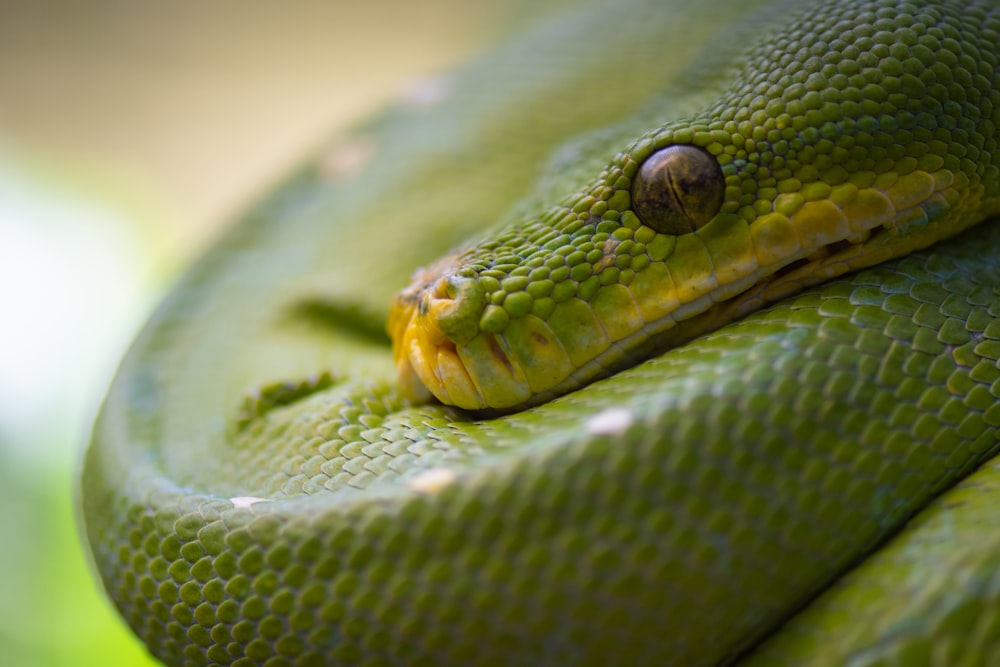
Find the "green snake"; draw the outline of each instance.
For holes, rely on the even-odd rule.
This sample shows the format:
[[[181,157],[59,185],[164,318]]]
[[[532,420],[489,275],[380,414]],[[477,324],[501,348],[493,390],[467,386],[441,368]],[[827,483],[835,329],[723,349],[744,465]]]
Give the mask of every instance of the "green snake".
[[[649,2],[584,5],[524,28],[496,51],[342,138],[263,201],[188,273],[133,344],[106,398],[85,461],[81,494],[86,533],[107,594],[151,652],[168,665],[879,665],[1000,665],[1000,360],[1000,231],[979,223],[1000,210],[1000,5],[984,2]]]

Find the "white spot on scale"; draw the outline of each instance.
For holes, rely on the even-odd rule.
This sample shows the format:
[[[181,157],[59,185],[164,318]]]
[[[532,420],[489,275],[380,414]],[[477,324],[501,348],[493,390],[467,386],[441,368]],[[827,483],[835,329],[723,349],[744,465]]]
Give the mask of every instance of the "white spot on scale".
[[[247,508],[254,504],[267,501],[265,498],[251,497],[233,497],[229,499],[235,508]]]
[[[634,416],[629,410],[622,408],[608,408],[594,415],[587,420],[585,424],[585,428],[589,433],[597,435],[619,435],[625,432],[634,420]]]
[[[416,475],[410,480],[409,485],[411,489],[417,492],[427,494],[433,494],[440,491],[454,482],[457,476],[454,470],[446,468],[431,468]]]

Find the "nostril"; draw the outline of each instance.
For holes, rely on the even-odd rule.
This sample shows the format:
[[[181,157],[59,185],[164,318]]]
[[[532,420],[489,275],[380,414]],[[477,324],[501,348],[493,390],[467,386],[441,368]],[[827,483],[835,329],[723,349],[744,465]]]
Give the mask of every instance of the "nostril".
[[[429,295],[428,315],[435,319],[438,327],[453,343],[460,344],[473,339],[479,332],[479,321],[486,304],[486,295],[480,283],[472,278],[453,275],[437,281],[433,289],[433,295]]]
[[[455,296],[457,291],[449,278],[443,276],[433,283],[430,299],[453,299]]]

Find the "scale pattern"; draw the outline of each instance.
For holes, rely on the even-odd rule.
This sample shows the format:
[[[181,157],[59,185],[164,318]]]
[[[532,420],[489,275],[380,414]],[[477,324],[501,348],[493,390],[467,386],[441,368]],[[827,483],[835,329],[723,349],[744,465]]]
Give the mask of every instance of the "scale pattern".
[[[311,329],[287,349],[303,299],[315,310],[313,270],[327,292],[342,288],[311,264],[311,249],[323,247],[323,263],[353,267],[357,249],[344,238],[406,237],[426,205],[432,219],[462,198],[436,179],[418,180],[414,191],[445,190],[396,217],[391,236],[374,225],[360,230],[349,206],[362,200],[360,214],[391,202],[385,182],[402,189],[402,172],[422,174],[402,150],[386,169],[399,169],[366,199],[357,181],[338,189],[314,171],[295,178],[196,268],[139,339],[102,410],[86,460],[82,489],[87,535],[106,590],[136,634],[168,665],[484,665],[721,665],[745,659],[751,664],[839,665],[986,664],[1000,641],[997,600],[996,513],[1000,365],[1000,228],[988,223],[928,249],[813,287],[683,345],[534,408],[490,420],[437,404],[417,404],[397,386],[385,342],[334,326],[335,349],[286,363],[304,376],[334,357],[333,372],[265,386],[240,404],[235,389],[313,344]],[[803,208],[831,193],[803,181],[809,159],[820,165],[824,108],[807,108],[809,81],[829,66],[850,69],[851,58],[830,61],[829,48],[848,30],[887,60],[912,31],[915,58],[930,35],[955,58],[944,69],[974,103],[932,113],[935,124],[960,119],[941,149],[927,118],[909,129],[882,120],[900,93],[877,85],[856,104],[878,103],[871,144],[858,147],[856,169],[911,169],[895,179],[861,179],[901,202],[911,190],[892,188],[915,171],[952,171],[955,199],[934,199],[959,212],[959,228],[986,214],[997,194],[992,49],[966,55],[971,25],[949,34],[949,20],[970,23],[995,47],[996,33],[985,3],[823,3],[803,14],[831,24],[819,33],[788,17],[784,3],[747,18],[747,26],[778,31],[762,48],[779,45],[788,58],[744,82],[746,98],[710,106],[702,117],[738,125],[730,165],[768,165],[775,183],[732,193],[740,204],[727,212],[746,223],[762,193]],[[595,135],[566,149],[553,165],[589,160],[582,145],[607,145],[608,119],[572,96],[566,107],[594,119]],[[406,117],[393,117],[386,132],[398,145],[413,136],[443,144],[464,126],[450,118],[441,134],[414,132]],[[741,132],[738,103],[754,107],[747,122],[765,127],[788,113],[808,126]],[[918,236],[940,208],[920,205],[898,223]],[[574,190],[543,177],[530,211]],[[635,230],[628,256],[640,265],[656,245]],[[610,198],[573,206],[612,225]],[[707,124],[690,137],[731,155]],[[542,140],[516,115],[526,152]],[[449,171],[456,180],[483,159],[477,155]],[[655,133],[635,143],[633,153],[652,149]],[[926,131],[927,154],[910,155]],[[464,100],[488,99],[481,83]],[[373,278],[372,293],[392,288]],[[556,30],[567,42],[592,43]],[[611,20],[594,23],[599,39]],[[609,10],[622,26],[625,8]],[[938,11],[951,19],[918,20]]]
[[[980,249],[1000,247],[1000,229],[830,283],[534,412],[488,422],[464,422],[446,408],[402,408],[393,390],[334,386],[262,415],[242,436],[269,472],[248,493],[286,499],[243,506],[176,488],[161,478],[140,478],[132,494],[117,497],[100,532],[91,535],[108,589],[137,633],[169,664],[483,664],[716,664],[751,645],[932,498],[992,455],[997,446],[1000,339],[1000,267]],[[611,405],[631,416],[622,433],[607,435],[578,414],[597,415]],[[452,471],[441,489],[421,485],[421,471]],[[264,455],[279,430],[288,458]],[[374,478],[384,468],[400,475]]]

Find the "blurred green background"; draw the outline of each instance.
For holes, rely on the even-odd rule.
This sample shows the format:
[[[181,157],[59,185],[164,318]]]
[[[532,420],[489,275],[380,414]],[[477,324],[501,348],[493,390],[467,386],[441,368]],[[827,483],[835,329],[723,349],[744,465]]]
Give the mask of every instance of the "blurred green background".
[[[226,221],[338,128],[354,123],[425,77],[472,56],[521,20],[514,16],[543,11],[537,3],[373,0],[363,3],[294,0],[90,0],[0,0],[0,475],[0,660],[5,667],[65,665],[142,665],[153,664],[104,599],[93,579],[76,526],[75,487],[80,456],[103,392],[127,343],[182,268],[222,230]]]

